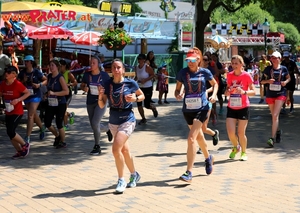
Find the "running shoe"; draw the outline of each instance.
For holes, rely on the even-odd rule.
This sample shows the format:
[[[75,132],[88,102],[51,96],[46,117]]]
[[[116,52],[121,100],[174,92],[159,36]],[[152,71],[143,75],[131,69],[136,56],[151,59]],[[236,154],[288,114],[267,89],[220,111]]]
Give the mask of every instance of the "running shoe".
[[[74,124],[74,120],[75,114],[74,112],[71,112],[69,116],[69,122],[72,126]]]
[[[218,144],[219,140],[219,131],[218,130],[214,130],[215,134],[216,135],[212,136],[213,140],[213,145],[216,146]]]
[[[148,123],[146,122],[148,121],[144,118],[137,124],[140,125]]]
[[[214,159],[212,155],[208,155],[210,156],[205,160],[205,166],[206,174],[209,175],[212,173],[213,169],[213,167]]]
[[[119,179],[117,185],[115,192],[115,193],[120,194],[124,192],[126,188],[127,185],[124,179]]]
[[[247,161],[248,158],[246,153],[245,152],[241,152],[240,162],[241,161]]]
[[[158,104],[161,105],[162,105],[162,101],[158,101]]]
[[[66,126],[63,126],[63,128],[65,131],[69,131],[70,129],[68,125],[64,125]]]
[[[55,146],[56,147],[59,143],[61,139],[61,137],[59,135],[57,138],[56,136],[53,144],[53,146]]]
[[[16,152],[16,154],[12,156],[12,159],[18,159],[23,158],[22,153],[21,155],[21,151],[17,151],[19,152]]]
[[[199,148],[197,152],[197,154],[202,154],[202,152],[200,148]]]
[[[153,108],[152,111],[153,111],[153,115],[155,118],[158,117],[158,112],[156,108]]]
[[[274,139],[273,138],[269,138],[267,142],[267,143],[270,147],[274,147]]]
[[[151,99],[152,100],[149,102],[154,103],[156,102]]]
[[[56,147],[56,149],[63,148],[67,147],[67,144],[66,143],[61,141],[61,143],[60,141]]]
[[[92,155],[99,155],[101,152],[100,146],[98,145],[94,145],[93,150],[89,153]]]
[[[282,130],[278,130],[276,133],[276,143],[280,143],[282,139]]]
[[[191,182],[192,180],[192,173],[190,171],[186,171],[186,172],[178,178],[181,180],[187,182]]]
[[[217,114],[222,115],[223,113],[223,108],[220,108],[219,111],[219,113]]]
[[[106,133],[108,138],[108,141],[111,142],[113,140],[113,136],[110,130],[109,129]]]
[[[237,153],[240,152],[241,148],[239,144],[237,147],[234,147],[233,146],[232,151],[229,156],[230,159],[234,159]]]
[[[30,148],[30,144],[28,143],[24,143],[26,144],[22,146],[21,156],[25,158],[29,153]]]
[[[260,99],[259,104],[262,104],[264,101],[264,99]]]
[[[40,129],[40,135],[39,136],[40,140],[43,140],[45,136],[46,127],[45,126],[41,126],[43,127]]]
[[[171,104],[167,101],[164,101],[165,104]]]
[[[137,182],[139,181],[141,177],[138,172],[135,172],[135,174],[131,174],[130,179],[129,178],[130,182],[127,184],[127,188],[131,188],[136,187]]]

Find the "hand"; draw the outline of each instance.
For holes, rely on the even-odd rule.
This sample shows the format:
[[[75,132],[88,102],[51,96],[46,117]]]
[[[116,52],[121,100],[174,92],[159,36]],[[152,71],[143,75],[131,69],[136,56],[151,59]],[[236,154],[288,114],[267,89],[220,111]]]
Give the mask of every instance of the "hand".
[[[209,96],[209,100],[211,103],[215,103],[216,101],[216,97],[211,96],[210,98]]]
[[[180,101],[181,100],[183,99],[183,94],[179,94],[175,96],[176,100]]]
[[[19,99],[15,99],[11,101],[10,104],[12,105],[16,105],[20,100]]]
[[[105,90],[103,86],[101,84],[99,87],[98,85],[99,98],[101,96],[102,98],[102,96],[105,92]]]
[[[273,84],[275,81],[275,79],[269,79],[268,82],[269,84]]]
[[[135,97],[137,97],[135,93],[131,94],[125,95],[125,98],[126,102],[135,102],[137,98]]]
[[[55,92],[54,92],[50,90],[48,93],[48,95],[53,96],[55,95]]]
[[[40,87],[39,84],[33,83],[32,82],[32,86],[35,90],[36,89]]]
[[[87,87],[86,85],[83,89],[84,92],[88,93],[89,89],[88,85]]]
[[[281,81],[281,84],[283,87],[286,86],[286,82],[285,81]]]

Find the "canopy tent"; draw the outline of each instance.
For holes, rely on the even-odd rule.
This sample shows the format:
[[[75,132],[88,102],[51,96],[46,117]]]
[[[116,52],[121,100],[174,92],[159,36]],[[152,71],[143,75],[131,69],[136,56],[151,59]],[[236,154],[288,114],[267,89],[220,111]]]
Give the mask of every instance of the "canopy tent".
[[[204,42],[205,48],[214,48],[216,50],[223,48],[226,49],[230,47],[231,45],[231,41],[219,35],[215,35],[210,38],[205,38]]]

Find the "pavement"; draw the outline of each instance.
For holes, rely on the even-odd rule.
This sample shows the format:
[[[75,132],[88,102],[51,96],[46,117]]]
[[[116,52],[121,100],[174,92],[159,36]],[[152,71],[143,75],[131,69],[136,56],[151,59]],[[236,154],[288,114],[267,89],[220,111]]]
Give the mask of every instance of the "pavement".
[[[177,179],[186,169],[186,141],[188,129],[181,112],[182,103],[175,100],[173,96],[175,85],[171,84],[168,101],[172,104],[166,105],[158,105],[159,116],[155,119],[150,110],[146,110],[147,125],[137,126],[129,141],[136,168],[141,175],[141,179],[136,188],[126,189],[124,193],[119,195],[114,194],[117,181],[117,174],[111,149],[111,143],[104,132],[101,141],[102,154],[98,156],[88,155],[94,145],[92,132],[88,120],[85,105],[85,95],[81,95],[81,90],[73,98],[69,111],[76,112],[75,123],[67,133],[66,140],[68,147],[63,149],[55,149],[52,145],[54,138],[48,131],[44,140],[40,142],[37,127],[33,130],[30,153],[25,159],[13,160],[9,158],[14,154],[14,150],[6,134],[5,125],[0,124],[0,205],[0,213],[67,212],[73,213],[82,212],[112,212],[116,213],[135,212],[258,212],[282,213],[300,212],[299,151],[300,147],[299,133],[300,101],[300,91],[295,91],[296,104],[294,113],[280,116],[280,125],[283,131],[283,141],[272,148],[268,148],[266,142],[270,135],[271,125],[271,117],[266,104],[257,104],[259,100],[259,95],[252,98],[251,117],[247,130],[248,144],[248,161],[228,160],[231,149],[231,144],[228,140],[225,124],[226,112],[219,117],[217,125],[213,127],[209,122],[209,127],[220,130],[220,140],[218,146],[212,146],[212,137],[206,136],[209,152],[215,156],[214,172],[208,177],[205,172],[203,155],[198,153],[193,172],[193,180],[190,185]],[[25,133],[25,124],[21,124],[17,130],[23,137]],[[103,119],[103,124],[108,122],[108,110]],[[139,121],[140,117],[135,107],[134,112]],[[126,168],[126,180],[129,180],[129,172]],[[157,92],[153,96],[157,103]]]

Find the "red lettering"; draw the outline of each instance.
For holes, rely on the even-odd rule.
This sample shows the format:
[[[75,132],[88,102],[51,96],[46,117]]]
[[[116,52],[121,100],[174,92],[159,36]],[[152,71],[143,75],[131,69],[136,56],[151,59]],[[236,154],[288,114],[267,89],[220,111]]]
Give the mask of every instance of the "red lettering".
[[[69,11],[69,20],[71,20],[75,21],[76,19],[76,12],[74,11]]]
[[[5,14],[2,15],[2,20],[4,21],[8,21],[10,19],[11,15]]]
[[[68,16],[67,11],[63,11],[62,15],[61,16],[61,20],[68,20]]]
[[[41,14],[39,18],[38,19],[39,22],[44,22],[42,21],[46,22],[48,20],[47,17],[47,12],[43,11],[41,11]]]
[[[29,13],[30,16],[33,23],[36,23],[38,18],[40,17],[41,13],[41,11],[39,10],[31,10]]]
[[[52,19],[52,18],[58,20],[59,20],[59,19],[54,12],[50,10],[47,15],[47,20]]]
[[[55,11],[57,15],[56,14],[57,18],[57,21],[61,20],[60,19],[61,13],[64,13],[66,11],[58,10],[53,10]],[[64,19],[63,18],[63,20],[64,20]]]

